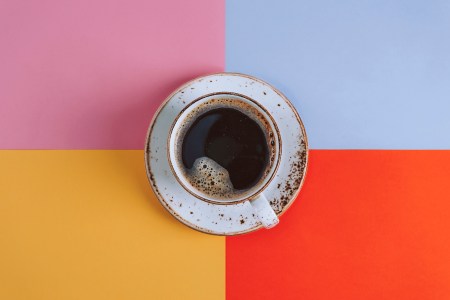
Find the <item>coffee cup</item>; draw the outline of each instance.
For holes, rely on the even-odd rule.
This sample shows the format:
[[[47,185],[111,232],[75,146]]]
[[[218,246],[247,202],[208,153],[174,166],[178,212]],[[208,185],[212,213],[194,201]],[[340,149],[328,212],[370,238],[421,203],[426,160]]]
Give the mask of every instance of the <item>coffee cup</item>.
[[[280,162],[282,147],[281,136],[276,123],[268,111],[256,100],[242,94],[227,92],[222,92],[204,95],[189,103],[176,117],[170,129],[167,144],[169,165],[179,184],[189,193],[200,200],[214,204],[225,205],[234,205],[247,201],[252,205],[255,215],[265,228],[270,228],[279,223],[277,216],[270,204],[271,196],[264,191],[276,174]]]

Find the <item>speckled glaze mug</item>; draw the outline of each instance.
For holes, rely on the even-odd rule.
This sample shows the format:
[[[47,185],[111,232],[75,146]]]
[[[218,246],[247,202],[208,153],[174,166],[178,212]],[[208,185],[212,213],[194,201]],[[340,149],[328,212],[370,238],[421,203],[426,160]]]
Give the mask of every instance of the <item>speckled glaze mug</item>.
[[[167,143],[169,165],[176,179],[183,188],[195,197],[203,201],[215,204],[228,205],[235,205],[247,201],[253,206],[255,215],[265,228],[270,228],[279,223],[279,219],[269,203],[270,195],[266,195],[264,191],[274,177],[279,166],[282,148],[281,135],[277,126],[272,116],[260,103],[246,96],[234,93],[221,92],[205,95],[193,101],[181,111],[175,119],[170,130]],[[192,174],[188,172],[183,164],[182,157],[183,138],[185,138],[186,132],[199,117],[215,109],[223,109],[228,108],[239,111],[249,117],[259,125],[265,137],[269,151],[266,164],[258,181],[248,189],[230,192],[226,192],[225,185],[226,178],[222,180],[223,173],[219,165],[208,167],[200,159],[198,172],[203,171],[202,166],[207,170],[215,182],[215,186],[207,185],[194,178]],[[242,168],[246,167],[244,162]]]

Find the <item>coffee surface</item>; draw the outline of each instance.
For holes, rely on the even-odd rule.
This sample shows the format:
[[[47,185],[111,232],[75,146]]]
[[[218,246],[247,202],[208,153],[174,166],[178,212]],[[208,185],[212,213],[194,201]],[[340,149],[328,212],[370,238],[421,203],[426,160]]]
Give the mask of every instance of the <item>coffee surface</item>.
[[[222,189],[246,190],[254,186],[261,179],[269,161],[269,149],[265,134],[257,122],[239,110],[231,108],[218,108],[206,112],[198,116],[193,122],[186,132],[183,139],[181,153],[182,162],[188,173],[197,178],[193,181],[203,186],[207,184],[212,190],[217,189],[213,185],[220,185]],[[219,165],[222,169],[218,169]],[[216,182],[218,178],[220,182]]]

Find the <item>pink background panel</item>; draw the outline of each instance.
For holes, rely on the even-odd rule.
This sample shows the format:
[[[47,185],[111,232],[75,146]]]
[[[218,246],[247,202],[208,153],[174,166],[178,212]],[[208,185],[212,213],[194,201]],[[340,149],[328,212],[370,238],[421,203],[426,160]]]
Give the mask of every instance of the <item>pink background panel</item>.
[[[172,0],[158,1],[129,0],[35,1],[8,0],[0,2],[0,149],[142,149],[146,131],[150,120],[157,107],[172,90],[185,81],[205,73],[224,71],[224,1],[197,0],[193,1]]]

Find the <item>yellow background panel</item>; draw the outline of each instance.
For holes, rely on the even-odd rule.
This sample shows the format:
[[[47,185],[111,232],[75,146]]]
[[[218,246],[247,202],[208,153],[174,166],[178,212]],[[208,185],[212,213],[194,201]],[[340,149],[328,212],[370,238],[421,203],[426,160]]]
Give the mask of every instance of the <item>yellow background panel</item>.
[[[211,299],[225,299],[225,239],[197,232],[182,225],[163,209],[152,192],[146,178],[142,151],[92,150],[35,150],[31,151],[16,150],[12,151],[0,151],[0,299]]]

